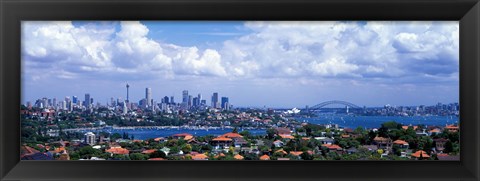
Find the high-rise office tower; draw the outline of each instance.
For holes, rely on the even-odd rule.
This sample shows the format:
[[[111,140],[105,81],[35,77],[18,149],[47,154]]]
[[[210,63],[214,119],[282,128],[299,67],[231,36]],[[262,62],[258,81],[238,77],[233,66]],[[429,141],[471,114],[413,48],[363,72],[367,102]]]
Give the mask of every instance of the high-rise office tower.
[[[53,98],[53,103],[52,101],[53,105],[51,105],[55,108],[57,108],[57,102],[56,98]]]
[[[214,108],[218,108],[218,104],[219,106],[218,101],[218,93],[214,92],[216,93],[213,93],[212,98],[212,107]]]
[[[91,102],[90,103],[91,99],[90,94],[86,93],[88,94],[85,94],[85,107],[89,108],[88,107],[90,106]]]
[[[73,104],[76,104],[78,100],[78,97],[76,96],[72,96],[72,100]]]
[[[151,88],[146,88],[145,96],[147,103],[145,104],[149,107],[153,106],[152,105],[152,97]]]
[[[199,106],[199,102],[198,97],[194,97],[192,101],[192,103],[194,107]]]
[[[188,97],[188,108],[191,108],[193,103],[192,102],[192,97],[190,94]]]
[[[164,103],[169,104],[169,97],[167,96],[165,96],[163,100]]]
[[[72,107],[72,102],[69,96],[66,96],[65,98],[66,108],[70,111],[71,111],[73,106]]]
[[[63,110],[67,110],[67,105],[66,101],[62,101],[61,104],[62,111]]]
[[[182,104],[183,108],[186,108],[188,105],[188,91],[186,90],[185,89],[182,93]]]
[[[170,103],[172,104],[176,103],[174,101],[174,96],[171,96],[170,99]]]
[[[197,106],[200,106],[201,104],[202,98],[202,94],[198,94],[197,97]]]
[[[221,108],[227,110],[228,110],[228,108],[229,98],[227,97],[222,97],[221,100]]]
[[[127,95],[126,94],[127,98],[126,96],[126,102],[129,102],[129,87],[130,87],[128,83],[126,83]]]
[[[47,108],[48,106],[48,98],[44,98],[46,97],[42,98],[42,100],[43,108]]]

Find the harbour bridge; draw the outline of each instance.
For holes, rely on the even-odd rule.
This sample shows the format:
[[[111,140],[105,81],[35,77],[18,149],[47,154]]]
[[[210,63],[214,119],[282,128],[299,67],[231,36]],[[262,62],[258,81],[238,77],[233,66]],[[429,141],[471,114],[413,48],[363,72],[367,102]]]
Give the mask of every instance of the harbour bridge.
[[[309,108],[309,110],[318,110],[326,106],[334,104],[344,105],[348,107],[346,108],[360,109],[361,107],[349,102],[337,100],[333,100],[331,101],[326,101],[315,105]]]

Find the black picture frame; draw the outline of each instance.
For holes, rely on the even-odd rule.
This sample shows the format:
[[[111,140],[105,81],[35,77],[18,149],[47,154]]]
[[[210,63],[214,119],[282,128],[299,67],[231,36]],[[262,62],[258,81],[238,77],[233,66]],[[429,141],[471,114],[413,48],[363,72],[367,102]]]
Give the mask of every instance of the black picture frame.
[[[0,85],[0,180],[7,180],[276,180],[439,180],[457,180],[467,181],[480,179],[479,105],[480,39],[480,4],[478,0],[294,0],[114,0],[0,0],[1,42]],[[460,21],[460,83],[461,161],[285,161],[129,161],[19,161],[20,135],[20,55],[20,24],[21,20],[456,20]]]

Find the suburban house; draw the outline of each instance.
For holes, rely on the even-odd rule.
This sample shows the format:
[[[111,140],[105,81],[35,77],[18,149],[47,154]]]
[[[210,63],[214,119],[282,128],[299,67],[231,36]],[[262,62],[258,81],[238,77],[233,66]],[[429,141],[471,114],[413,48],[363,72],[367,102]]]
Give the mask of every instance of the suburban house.
[[[458,132],[459,131],[459,127],[454,125],[448,125],[443,129],[445,129],[450,132]]]
[[[380,149],[387,149],[387,150],[391,149],[392,145],[392,140],[390,138],[378,137],[379,136],[375,137],[373,141],[376,146]]]
[[[315,137],[315,139],[320,141],[322,145],[323,144],[332,144],[334,143],[334,139],[333,138],[323,137]]]
[[[426,151],[420,150],[414,153],[410,155],[418,160],[420,160],[431,157],[425,152]]]
[[[395,140],[393,143],[393,144],[398,145],[400,149],[408,149],[409,147],[409,143],[403,140]]]
[[[113,154],[126,155],[128,155],[130,153],[129,150],[125,149],[126,148],[117,147],[113,147],[104,151],[111,154],[113,157]]]
[[[260,158],[260,160],[270,160],[270,156],[269,156],[265,154],[266,155],[262,155]]]
[[[171,136],[175,139],[180,139],[189,140],[193,138],[193,135],[192,135],[188,133],[178,133],[180,134],[175,134]]]
[[[284,142],[281,141],[281,140],[277,140],[273,142],[273,145],[276,147],[283,147],[284,146]]]
[[[438,152],[442,153],[445,148],[445,144],[448,140],[443,138],[440,138],[432,140],[435,141],[435,150]]]

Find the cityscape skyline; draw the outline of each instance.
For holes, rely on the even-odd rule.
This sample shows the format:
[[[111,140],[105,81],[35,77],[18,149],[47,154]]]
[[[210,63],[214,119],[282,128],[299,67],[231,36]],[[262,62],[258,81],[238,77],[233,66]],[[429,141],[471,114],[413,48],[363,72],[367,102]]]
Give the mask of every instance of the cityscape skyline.
[[[346,100],[363,106],[404,105],[432,105],[438,103],[459,102],[458,21],[414,22],[244,22],[96,22],[35,22],[23,21],[22,26],[22,103],[46,97],[62,99],[66,96],[83,96],[86,92],[97,98],[95,102],[106,103],[111,97],[135,100],[143,99],[147,87],[151,88],[151,99],[159,100],[164,96],[173,96],[181,101],[183,89],[198,94],[209,95],[217,92],[235,102],[234,106],[277,107],[302,107],[330,100]],[[125,93],[126,81],[130,85],[129,96]]]
[[[141,105],[145,102],[145,106],[150,107],[154,104],[158,106],[161,103],[165,103],[170,104],[174,103],[184,107],[187,102],[189,106],[196,106],[201,105],[213,108],[222,108],[233,106],[229,100],[229,97],[221,96],[216,92],[211,93],[211,97],[210,102],[207,102],[207,99],[202,99],[203,95],[202,93],[194,93],[198,95],[194,97],[188,93],[188,90],[182,90],[182,96],[175,99],[175,96],[167,96],[169,95],[160,96],[160,98],[156,99],[151,98],[152,94],[152,89],[148,87],[145,90],[145,95],[143,99],[140,99],[131,101],[128,99],[129,93],[129,85],[127,82],[126,87],[127,89],[126,98],[122,97],[111,97],[104,102],[100,101],[94,101],[94,97],[91,97],[89,93],[85,93],[85,98],[80,105],[93,105],[110,106],[114,105],[114,100],[116,100],[115,105],[122,103],[132,103],[137,105]],[[383,105],[369,106],[358,104],[356,105],[362,107],[364,106],[372,108],[377,107],[393,106],[406,107],[412,106],[443,105],[458,104],[458,102],[438,102],[434,104],[401,105],[393,104],[388,103]],[[42,103],[42,98],[49,102],[49,106],[53,100],[53,107],[61,106],[57,100],[63,100],[56,97],[42,97],[35,100],[28,100],[22,105],[28,105],[32,106],[38,103]],[[263,106],[263,108],[302,108],[314,106],[317,104],[313,104],[311,105],[299,106],[287,107],[289,106],[271,107]],[[77,105],[78,96],[75,95],[71,96],[65,96],[64,99],[67,100],[73,99],[71,101]],[[237,106],[234,108],[260,108],[262,107],[256,106]],[[326,100],[322,102],[335,101],[345,101],[343,100]]]

